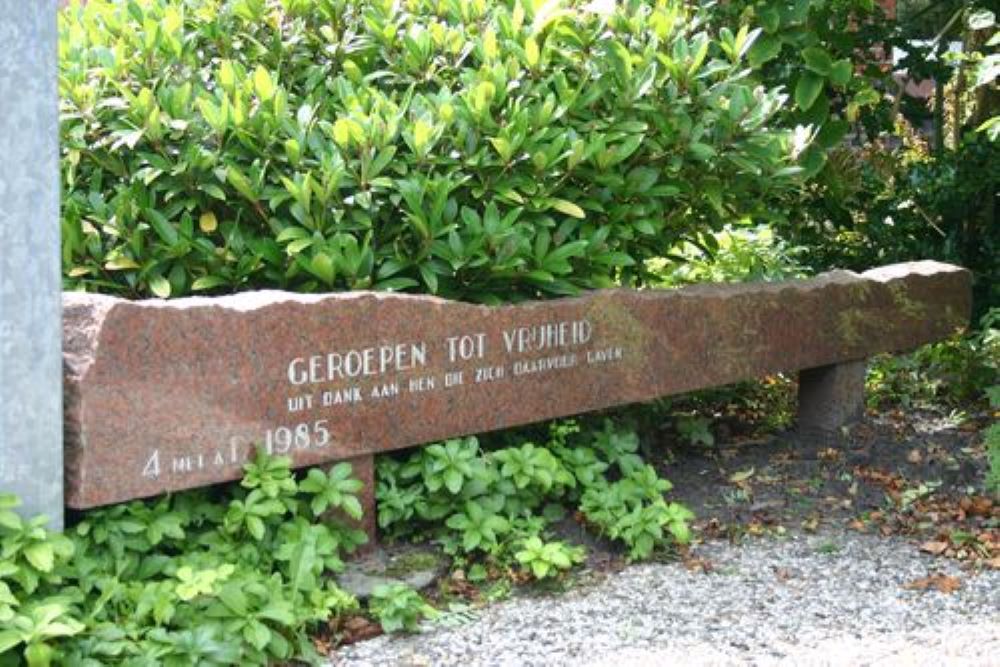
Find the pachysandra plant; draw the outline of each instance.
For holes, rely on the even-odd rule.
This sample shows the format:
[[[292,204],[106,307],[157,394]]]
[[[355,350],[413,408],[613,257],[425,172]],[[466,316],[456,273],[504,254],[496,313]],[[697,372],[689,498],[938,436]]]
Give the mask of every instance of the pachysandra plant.
[[[66,288],[108,291],[130,297],[166,297],[272,287],[309,292],[366,288],[428,292],[479,302],[509,301],[645,280],[644,262],[686,241],[711,243],[711,232],[734,220],[764,214],[770,197],[797,183],[796,159],[808,137],[768,126],[787,95],[752,83],[747,57],[759,30],[708,32],[697,8],[681,2],[627,0],[600,12],[600,4],[574,1],[310,0],[92,0],[72,6],[61,14],[60,75],[64,191],[63,252]]]
[[[242,484],[212,491],[200,490],[93,510],[63,535],[45,530],[45,517],[25,521],[13,512],[18,500],[0,493],[0,664],[55,665],[195,665],[269,664],[294,660],[317,664],[321,661],[309,634],[333,616],[358,610],[357,602],[324,574],[344,567],[340,557],[364,540],[364,534],[325,514],[331,507],[353,516],[360,482],[351,478],[350,464],[339,464],[327,473],[313,471],[300,482],[291,472],[289,460],[259,455],[247,464]]]
[[[499,570],[522,569],[541,579],[556,576],[583,560],[583,550],[543,537],[551,525],[565,517],[568,509],[576,509],[588,525],[627,547],[629,560],[648,559],[656,550],[689,542],[692,513],[680,504],[664,500],[672,485],[638,457],[639,439],[635,432],[606,420],[597,428],[582,429],[573,421],[551,423],[549,439],[540,445],[529,442],[484,450],[475,436],[422,448],[399,460],[387,456],[378,460],[376,493],[379,521],[385,538],[431,537],[457,562],[482,570],[485,562]],[[456,465],[462,469],[449,486],[441,478]]]

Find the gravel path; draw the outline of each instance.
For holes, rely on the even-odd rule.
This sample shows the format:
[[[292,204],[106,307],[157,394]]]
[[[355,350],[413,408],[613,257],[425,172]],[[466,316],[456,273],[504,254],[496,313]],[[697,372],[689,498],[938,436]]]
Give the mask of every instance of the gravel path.
[[[897,665],[1000,665],[1000,571],[964,573],[954,563],[920,554],[912,544],[897,538],[877,538],[847,531],[753,540],[738,546],[717,542],[701,546],[695,553],[712,564],[710,573],[691,572],[679,564],[650,564],[631,567],[593,586],[577,588],[559,596],[523,596],[476,611],[476,618],[458,627],[433,627],[415,636],[379,638],[342,649],[332,657],[332,665],[427,665],[594,666],[692,664]],[[905,585],[935,572],[959,577],[961,588],[951,593],[905,589]]]

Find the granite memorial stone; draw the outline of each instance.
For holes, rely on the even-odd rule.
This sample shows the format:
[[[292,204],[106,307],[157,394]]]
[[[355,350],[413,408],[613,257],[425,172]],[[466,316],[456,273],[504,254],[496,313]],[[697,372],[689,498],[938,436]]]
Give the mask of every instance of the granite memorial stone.
[[[430,297],[361,292],[305,296],[268,290],[223,297],[131,302],[107,296],[73,293],[64,294],[68,504],[82,508],[234,479],[256,446],[290,457],[300,466],[350,458],[370,477],[370,454],[450,437],[501,428],[733,382],[776,372],[818,368],[860,360],[875,353],[902,350],[945,337],[967,323],[970,307],[970,275],[963,269],[931,261],[887,267],[862,274],[836,271],[813,279],[775,283],[708,285],[657,291],[606,290],[575,298],[497,307],[477,306]]]

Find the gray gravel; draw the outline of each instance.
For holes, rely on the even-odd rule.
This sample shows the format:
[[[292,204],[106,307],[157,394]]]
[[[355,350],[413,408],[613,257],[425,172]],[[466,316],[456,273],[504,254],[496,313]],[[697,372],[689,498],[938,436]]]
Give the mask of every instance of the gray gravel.
[[[459,627],[430,627],[418,635],[380,638],[344,648],[333,655],[332,665],[524,665],[582,665],[593,666],[690,664],[899,665],[1000,665],[1000,571],[964,572],[951,562],[926,556],[905,540],[836,532],[754,540],[737,546],[721,543],[705,544],[696,553],[713,565],[711,573],[691,572],[679,564],[649,564],[630,567],[596,584],[575,589],[558,596],[522,596],[475,611],[475,617]],[[905,584],[936,572],[960,577],[961,589],[949,594],[905,589]]]

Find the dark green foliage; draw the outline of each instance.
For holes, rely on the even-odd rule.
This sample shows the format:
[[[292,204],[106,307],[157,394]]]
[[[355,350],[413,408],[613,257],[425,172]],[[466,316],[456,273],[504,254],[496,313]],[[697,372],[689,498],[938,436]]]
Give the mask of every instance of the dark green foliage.
[[[986,481],[986,489],[1000,498],[1000,419],[996,419],[982,432],[987,450],[988,466]],[[1000,410],[1000,384],[995,384],[987,389],[991,409],[996,413]]]
[[[817,132],[816,140],[803,157],[802,164],[808,175],[815,175],[825,168],[827,152],[840,144],[850,130],[867,132],[874,136],[891,125],[889,118],[890,106],[879,90],[889,78],[880,66],[874,48],[889,49],[898,39],[879,4],[871,0],[733,0],[713,4],[710,13],[712,22],[724,26],[746,22],[762,28],[763,32],[748,53],[748,62],[754,69],[753,77],[768,86],[783,85],[792,95],[793,103],[784,109],[779,121],[787,126],[809,126]],[[775,216],[786,214],[795,222],[795,198],[785,202],[785,210]]]
[[[875,405],[897,404],[906,407],[934,404],[955,407],[984,401],[987,392],[1000,382],[1000,307],[985,314],[971,333],[923,347],[908,355],[878,357],[870,367],[867,382],[869,402]]]
[[[811,178],[805,189],[772,203],[772,230],[795,247],[807,248],[798,258],[814,271],[836,267],[861,270],[885,263],[930,258],[961,264],[975,272],[976,318],[1000,302],[1000,220],[997,213],[1000,147],[988,139],[988,132],[973,133],[995,102],[996,50],[993,4],[958,0],[922,5],[922,20],[911,7],[902,7],[899,21],[885,16],[880,5],[872,0],[734,0],[712,6],[710,20],[720,25],[746,21],[765,29],[748,54],[754,77],[769,87],[784,85],[792,92],[796,104],[787,106],[777,120],[784,125],[813,125],[819,133],[801,161]],[[929,122],[933,114],[929,104],[901,94],[889,68],[889,53],[897,46],[908,54],[898,65],[914,81],[933,79],[949,85],[936,129],[940,147],[929,154],[912,128]],[[947,24],[950,28],[940,44],[962,38],[965,52],[948,58],[934,55],[935,46],[913,41],[934,39]],[[945,17],[929,33],[926,17]]]
[[[643,280],[643,261],[732,220],[766,212],[766,203],[795,179],[794,157],[808,146],[804,136],[768,128],[785,99],[779,90],[748,82],[745,58],[757,32],[708,32],[695,12],[678,3],[620,2],[611,16],[589,11],[582,2],[553,3],[413,0],[409,2],[328,0],[94,0],[62,14],[61,63],[65,286],[143,297],[275,287],[303,291],[365,288],[422,291],[477,301],[504,301]]]
[[[996,205],[1000,188],[1000,145],[981,137],[964,142],[957,150],[935,157],[914,149],[896,154],[873,148],[861,153],[836,154],[840,192],[837,200],[825,200],[806,210],[803,221],[782,231],[795,242],[809,248],[802,259],[815,267],[836,266],[857,270],[887,263],[929,258],[956,263],[974,271],[975,318],[1000,304],[1000,214]]]
[[[342,566],[339,556],[365,540],[364,534],[318,517],[331,506],[353,515],[359,483],[350,478],[350,464],[339,463],[327,474],[315,469],[300,483],[291,474],[288,460],[259,456],[247,466],[243,484],[227,488],[224,499],[199,491],[94,510],[64,535],[47,533],[43,518],[25,522],[12,512],[16,499],[0,496],[0,664],[18,664],[19,657],[33,667],[51,664],[92,665],[194,665],[265,664],[293,659],[319,661],[306,631],[336,614],[356,608],[356,601],[321,575]]]

